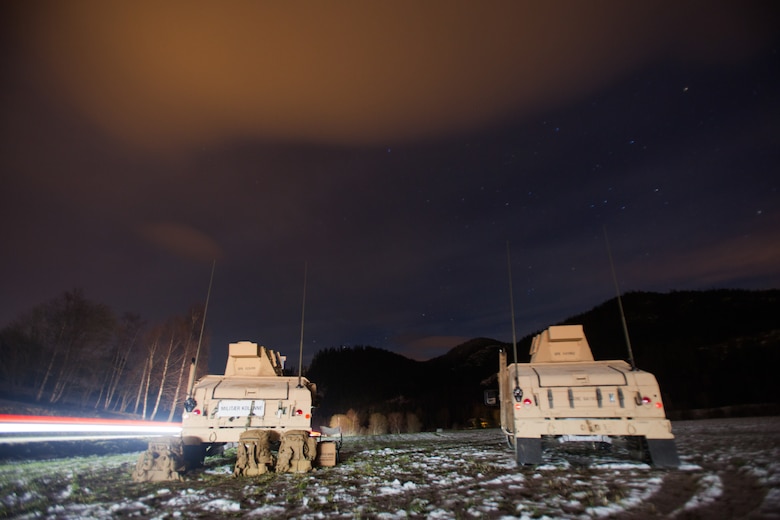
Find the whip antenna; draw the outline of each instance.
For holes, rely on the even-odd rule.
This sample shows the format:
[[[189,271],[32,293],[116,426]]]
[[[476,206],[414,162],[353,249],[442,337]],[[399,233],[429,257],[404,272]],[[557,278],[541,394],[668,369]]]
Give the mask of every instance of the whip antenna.
[[[515,320],[514,302],[512,280],[512,272],[511,265],[509,241],[506,242],[507,253],[507,261],[509,282],[510,302],[511,323],[512,327],[513,361],[515,364],[518,362]],[[515,366],[515,386],[514,391],[515,399],[519,401],[518,395],[522,398],[522,392],[519,386],[519,380],[517,368]]]
[[[616,274],[610,246],[607,233],[606,226],[603,226],[603,231],[608,255],[610,264],[611,272],[615,288],[618,305],[625,339],[629,357],[629,362],[632,370],[637,370],[636,366],[626,320],[624,311],[618,282]]]
[[[209,284],[204,309],[204,314],[202,320],[196,353],[192,361],[188,384],[188,397],[191,399],[194,385],[195,374],[201,348],[202,340],[204,332],[207,313],[215,268],[215,260],[213,260]]]
[[[304,328],[305,305],[306,297],[307,275],[307,264],[305,261],[304,272],[304,278],[301,319],[300,338],[299,354],[298,377],[298,388],[302,388],[302,362],[303,350]]]

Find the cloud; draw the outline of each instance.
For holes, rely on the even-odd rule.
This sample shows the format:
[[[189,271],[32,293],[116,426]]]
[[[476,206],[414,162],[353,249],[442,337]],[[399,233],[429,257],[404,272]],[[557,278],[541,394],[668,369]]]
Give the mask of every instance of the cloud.
[[[221,259],[223,255],[221,248],[212,238],[190,226],[171,222],[159,222],[142,225],[138,230],[140,235],[156,246],[168,252],[187,259],[201,261],[208,261]]]
[[[750,288],[755,279],[761,278],[761,288],[777,286],[780,281],[780,245],[776,238],[776,223],[761,229],[756,229],[753,233],[737,236],[720,237],[695,246],[684,247],[676,255],[668,253],[653,261],[653,268],[649,269],[646,262],[638,262],[630,266],[629,278],[670,289],[689,287],[707,288],[738,287]]]
[[[149,149],[186,148],[246,137],[274,140],[294,140],[346,144],[383,144],[448,134],[495,123],[512,116],[535,113],[584,94],[652,60],[669,55],[705,61],[734,60],[750,52],[770,34],[774,25],[752,4],[748,9],[731,2],[599,2],[540,3],[511,1],[483,3],[432,1],[422,2],[352,2],[291,4],[266,2],[54,2],[28,7],[14,34],[22,42],[45,90],[67,98],[98,126],[126,143]]]

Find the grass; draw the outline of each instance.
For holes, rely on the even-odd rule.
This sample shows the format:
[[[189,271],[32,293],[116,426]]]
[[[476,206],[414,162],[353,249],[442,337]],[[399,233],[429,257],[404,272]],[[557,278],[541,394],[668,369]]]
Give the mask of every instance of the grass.
[[[239,517],[250,513],[261,516],[368,518],[383,512],[400,512],[411,518],[424,518],[443,511],[449,516],[496,518],[501,516],[554,517],[589,516],[593,510],[607,506],[615,508],[653,493],[667,473],[635,461],[614,459],[615,454],[597,454],[583,464],[583,453],[547,452],[543,466],[518,468],[499,431],[477,431],[346,438],[338,465],[304,474],[278,474],[271,472],[255,477],[232,478],[235,450],[228,449],[220,456],[206,458],[206,468],[187,474],[184,482],[134,483],[130,478],[138,453],[5,463],[0,462],[0,517],[31,517],[37,515],[60,517],[139,517],[174,518],[175,513],[185,511],[190,518]],[[737,466],[746,479],[748,470],[739,463],[752,456],[745,448],[734,452],[732,463],[724,451],[704,451],[711,469],[716,460],[722,467]],[[773,452],[752,457],[766,462],[753,466],[769,472]],[[717,470],[688,469],[691,477],[701,477]],[[778,478],[769,473],[762,479],[770,485]],[[746,444],[758,448],[760,444],[746,438]],[[693,435],[688,438],[699,442],[700,437]],[[697,486],[690,493],[700,492]]]
[[[120,455],[97,456],[25,462],[16,462],[0,465],[0,500],[4,507],[0,509],[0,516],[9,517],[21,514],[39,512],[50,506],[64,501],[76,504],[89,504],[101,501],[116,494],[117,486],[125,485],[137,455],[124,454]]]

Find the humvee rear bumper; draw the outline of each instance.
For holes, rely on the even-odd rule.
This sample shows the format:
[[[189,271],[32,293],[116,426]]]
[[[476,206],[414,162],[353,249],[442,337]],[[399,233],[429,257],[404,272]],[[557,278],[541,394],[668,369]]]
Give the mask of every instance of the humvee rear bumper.
[[[620,436],[641,436],[650,439],[674,439],[670,421],[663,419],[602,418],[541,418],[537,419],[519,418],[515,422],[515,435],[519,438],[539,438],[546,435],[597,435]]]

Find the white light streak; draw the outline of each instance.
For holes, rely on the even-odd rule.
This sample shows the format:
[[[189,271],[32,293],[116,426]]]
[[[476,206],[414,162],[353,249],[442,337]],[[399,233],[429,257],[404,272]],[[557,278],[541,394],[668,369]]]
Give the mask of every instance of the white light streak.
[[[0,415],[0,443],[41,442],[56,440],[79,440],[115,438],[136,438],[166,436],[180,436],[182,431],[181,423],[172,423],[131,420],[120,420],[84,418]],[[48,435],[33,435],[35,434],[50,434]]]

